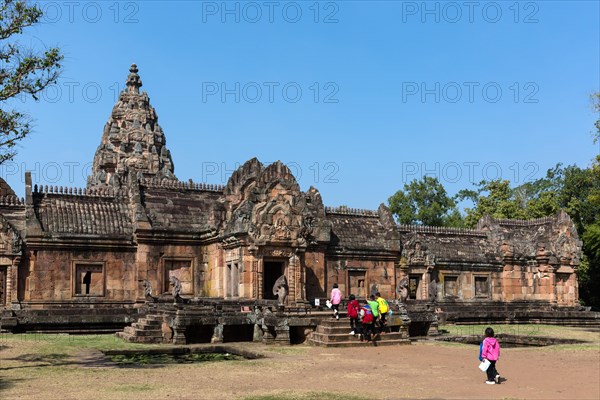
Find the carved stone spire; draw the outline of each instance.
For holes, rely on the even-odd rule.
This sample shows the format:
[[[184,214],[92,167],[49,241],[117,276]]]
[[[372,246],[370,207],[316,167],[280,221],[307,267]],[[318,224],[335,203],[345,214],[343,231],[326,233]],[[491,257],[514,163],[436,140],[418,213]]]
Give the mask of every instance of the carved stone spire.
[[[142,85],[138,72],[137,66],[133,63],[126,81],[126,89],[121,92],[118,100],[104,129],[100,145],[97,150],[93,162],[92,173],[88,180],[88,187],[97,186],[121,186],[129,172],[150,177],[174,179],[174,167],[169,150],[167,149],[165,136],[158,122],[158,118],[146,92],[140,93],[139,89]]]
[[[128,77],[126,82],[127,90],[130,93],[134,93],[139,94],[139,89],[142,85],[142,84],[141,80],[138,74],[138,69],[136,64],[132,64],[130,68],[130,73]]]

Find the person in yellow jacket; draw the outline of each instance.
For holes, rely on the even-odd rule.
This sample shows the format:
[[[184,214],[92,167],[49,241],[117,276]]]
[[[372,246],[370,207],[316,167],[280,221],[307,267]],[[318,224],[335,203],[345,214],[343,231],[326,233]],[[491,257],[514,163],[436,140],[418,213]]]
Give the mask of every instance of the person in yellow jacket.
[[[377,292],[375,296],[376,296],[376,300],[378,304],[378,308],[380,316],[380,328],[383,332],[383,330],[386,324],[386,318],[388,314],[389,309],[389,305],[387,301],[383,298],[381,296],[379,292]]]

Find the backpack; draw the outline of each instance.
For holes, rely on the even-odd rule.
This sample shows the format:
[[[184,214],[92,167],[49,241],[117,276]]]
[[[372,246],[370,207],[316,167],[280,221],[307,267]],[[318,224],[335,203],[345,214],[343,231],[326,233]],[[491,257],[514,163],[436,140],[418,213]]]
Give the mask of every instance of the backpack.
[[[364,316],[363,317],[362,322],[366,324],[369,324],[373,322],[373,315],[371,310],[372,309],[364,307],[366,308],[363,308],[364,312]]]
[[[389,310],[389,305],[387,301],[388,300],[382,299],[381,303],[378,299],[379,307],[379,311],[383,314],[388,312]]]

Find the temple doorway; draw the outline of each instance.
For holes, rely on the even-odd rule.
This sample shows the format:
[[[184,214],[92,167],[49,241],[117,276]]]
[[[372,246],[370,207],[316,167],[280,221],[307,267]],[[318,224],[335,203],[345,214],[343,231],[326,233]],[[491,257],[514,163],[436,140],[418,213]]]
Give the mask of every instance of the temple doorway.
[[[277,279],[284,274],[284,262],[280,261],[265,261],[263,271],[263,299],[276,299],[276,297],[273,293],[273,287]]]

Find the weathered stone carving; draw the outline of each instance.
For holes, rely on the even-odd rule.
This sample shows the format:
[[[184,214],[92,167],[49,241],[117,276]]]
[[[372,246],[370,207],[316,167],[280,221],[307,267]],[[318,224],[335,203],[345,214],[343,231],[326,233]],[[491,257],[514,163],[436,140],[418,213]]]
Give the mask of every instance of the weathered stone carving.
[[[256,159],[252,159],[233,173],[225,189],[226,208],[230,217],[226,229],[226,234],[247,234],[250,242],[256,245],[278,244],[291,247],[300,248],[315,244],[319,241],[328,241],[331,228],[325,221],[325,213],[320,196],[314,187],[305,193],[301,192],[298,184],[288,168],[278,161],[265,168]]]
[[[143,280],[142,287],[143,285],[144,291],[144,295],[146,300],[149,301],[153,301],[157,299],[153,296],[153,289],[151,283],[147,280]]]
[[[5,216],[0,215],[0,253],[8,255],[16,255],[21,254],[22,250],[22,239],[18,232],[14,228],[4,217]]]
[[[181,288],[181,283],[177,277],[173,276],[171,276],[169,280],[170,284],[173,288],[172,289],[172,295],[174,299],[174,302],[177,303],[180,298]]]
[[[371,286],[370,291],[370,295],[374,295],[373,296],[378,292],[379,292],[379,288],[378,284],[374,283]]]
[[[284,305],[286,301],[289,291],[287,279],[285,275],[281,275],[276,281],[273,287],[273,294],[277,296],[279,305]]]
[[[402,303],[406,303],[407,298],[408,300],[409,292],[409,278],[406,276],[400,280],[397,286],[396,291],[398,294]]]
[[[154,109],[150,104],[149,97],[145,92],[140,93],[139,89],[142,85],[138,72],[137,66],[133,64],[126,82],[127,89],[120,93],[119,98],[105,127],[101,142],[95,154],[91,175],[88,179],[88,187],[97,186],[120,186],[125,179],[129,170],[143,172],[146,176],[170,179],[176,179],[173,173],[174,168],[170,153],[166,147],[166,140],[162,129],[158,124],[158,118]]]

